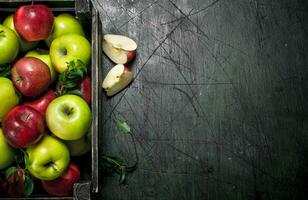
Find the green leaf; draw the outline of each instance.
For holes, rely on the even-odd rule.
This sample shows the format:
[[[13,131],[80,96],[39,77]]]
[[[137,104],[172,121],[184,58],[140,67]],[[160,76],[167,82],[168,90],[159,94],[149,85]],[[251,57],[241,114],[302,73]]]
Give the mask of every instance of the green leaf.
[[[128,124],[124,121],[119,120],[115,120],[116,125],[119,130],[124,133],[127,134],[131,133],[131,130]]]
[[[120,184],[126,183],[125,182],[126,178],[126,174],[125,169],[124,167],[121,168],[120,179],[119,180]]]
[[[34,187],[33,180],[32,182],[31,178],[28,177],[30,176],[25,176],[24,186],[23,190],[24,188],[24,196],[27,197],[28,197],[32,194]]]
[[[18,178],[18,171],[16,167],[11,167],[9,168],[5,171],[5,177],[7,181],[8,179],[11,175],[14,175],[15,177],[16,173]]]
[[[27,152],[24,152],[24,157],[25,165],[25,169],[29,169],[28,168],[30,164],[29,156],[28,156]]]

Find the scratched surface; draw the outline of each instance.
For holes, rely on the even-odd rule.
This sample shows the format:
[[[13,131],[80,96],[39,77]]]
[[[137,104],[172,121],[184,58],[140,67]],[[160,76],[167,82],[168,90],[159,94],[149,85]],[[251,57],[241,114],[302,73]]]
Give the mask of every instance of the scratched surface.
[[[131,137],[119,133],[114,124],[114,119],[124,119],[132,128],[139,157],[138,171],[129,176],[128,185],[119,186],[117,177],[104,177],[101,199],[123,200],[130,199],[150,200],[165,199],[188,200],[201,199],[218,200],[237,199],[243,200],[280,199],[308,199],[308,125],[307,120],[308,90],[308,2],[304,0],[141,0],[100,0],[95,3],[99,10],[103,26],[103,32],[128,35],[138,42],[138,54],[131,66],[136,79],[128,88],[112,98],[104,97],[102,147],[104,154],[123,157],[130,162],[134,162],[134,147]],[[112,63],[104,56],[103,75],[112,67]]]

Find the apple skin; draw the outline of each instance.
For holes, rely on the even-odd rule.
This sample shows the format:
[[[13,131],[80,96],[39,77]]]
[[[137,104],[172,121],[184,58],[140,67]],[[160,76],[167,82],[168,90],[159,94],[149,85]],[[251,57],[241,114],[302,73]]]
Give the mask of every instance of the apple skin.
[[[58,178],[54,180],[46,181],[41,181],[43,187],[48,194],[55,196],[68,196],[72,194],[73,192],[73,188],[74,184],[78,182],[80,179],[80,171],[77,165],[71,163],[66,171],[63,175]]]
[[[4,192],[10,197],[16,198],[20,198],[24,197],[24,185],[25,177],[24,172],[21,168],[17,168],[17,169],[18,180],[16,181],[14,180],[15,178],[13,174],[8,177],[7,181],[3,181],[1,186]]]
[[[32,102],[28,102],[23,105],[25,105],[31,107],[39,112],[45,117],[45,114],[48,106],[52,100],[56,98],[55,92],[53,90],[49,89],[39,97],[39,98]]]
[[[1,101],[0,108],[0,122],[2,122],[5,115],[14,107],[19,103],[19,97],[16,92],[12,81],[9,79],[4,77],[0,77],[0,103]]]
[[[80,96],[68,94],[55,98],[49,105],[46,112],[46,119],[47,125],[50,131],[56,136],[63,140],[75,140],[79,139],[85,135],[89,129],[91,125],[92,116],[91,115],[91,111],[89,106],[85,100],[83,100]]]
[[[68,147],[70,151],[70,155],[73,156],[80,156],[85,154],[89,152],[91,148],[91,131],[89,131],[85,136],[77,140],[66,140],[65,142]]]
[[[35,97],[39,95],[47,89],[51,82],[51,76],[50,71],[48,67],[44,62],[37,58],[31,57],[25,57],[20,59],[14,64],[14,65],[11,71],[12,75],[12,79],[15,86],[24,96],[31,97]]]
[[[20,7],[15,11],[14,16],[14,25],[16,30],[21,37],[27,41],[35,41],[44,40],[48,37],[52,30],[54,18],[52,11],[46,6],[41,4],[37,4],[35,5],[25,5]]]
[[[41,180],[53,180],[61,176],[66,170],[69,164],[70,160],[70,156],[69,151],[66,145],[58,139],[49,135],[45,135],[39,142],[27,148],[26,150],[28,157],[29,162],[28,167],[29,172],[35,177]]]
[[[136,55],[136,50],[132,51],[129,51],[127,54],[127,63],[134,59],[134,58]]]
[[[92,89],[91,78],[87,76],[81,81],[81,82],[79,86],[77,88],[81,93],[83,99],[89,104],[91,104]]]
[[[13,15],[9,15],[3,22],[3,25],[9,28],[14,31],[16,35],[18,38],[19,46],[19,50],[23,52],[26,52],[34,48],[38,45],[38,42],[29,42],[25,40],[22,39],[19,35],[15,29],[14,24]]]
[[[78,59],[85,63],[87,67],[88,66],[91,56],[91,45],[88,40],[84,37],[80,35],[72,33],[70,34],[66,34],[57,38],[52,41],[50,48],[50,57],[53,65],[56,71],[60,73],[64,72],[67,68],[67,62]]]
[[[129,84],[133,79],[133,74],[128,68],[121,64],[118,64],[111,69],[106,76],[103,82],[102,87],[105,89],[107,96],[112,96],[116,94],[129,85]]]
[[[12,147],[9,146],[9,144],[7,144],[5,137],[4,137],[2,129],[0,127],[0,149],[1,153],[0,162],[0,170],[2,170],[6,168],[11,165],[14,161],[15,157],[15,153]]]
[[[4,64],[12,62],[16,57],[19,51],[19,47],[18,38],[14,32],[9,28],[5,26],[0,24],[0,64]]]
[[[52,41],[56,38],[63,35],[70,33],[74,33],[78,34],[82,36],[85,36],[85,34],[81,25],[79,21],[73,16],[67,13],[63,13],[55,17],[54,22],[54,24],[52,32],[49,36],[45,41],[48,47],[49,46],[50,46]]]
[[[52,83],[53,82],[56,80],[57,76],[57,74],[53,66],[52,65],[51,60],[49,54],[42,54],[37,51],[36,51],[32,50],[34,51],[30,51],[24,56],[27,57],[34,57],[39,59],[44,62],[48,66],[50,71]]]
[[[2,125],[3,127],[3,132],[7,142],[14,148],[25,148],[32,145],[38,141],[44,135],[45,127],[45,121],[43,116],[39,112],[32,108],[24,105],[21,105],[14,108],[6,115]]]

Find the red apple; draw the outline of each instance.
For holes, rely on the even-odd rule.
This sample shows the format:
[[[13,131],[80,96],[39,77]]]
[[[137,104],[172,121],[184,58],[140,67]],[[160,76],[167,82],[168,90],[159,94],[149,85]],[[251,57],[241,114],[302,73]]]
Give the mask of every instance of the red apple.
[[[48,37],[52,30],[53,26],[54,17],[52,12],[47,6],[40,4],[36,4],[38,5],[27,5],[19,7],[14,14],[14,25],[16,30],[19,34],[23,38],[28,41],[35,41],[44,40]]]
[[[38,111],[44,116],[45,116],[46,110],[49,104],[52,100],[56,98],[55,92],[52,90],[47,90],[46,92],[41,95],[38,99],[32,102],[28,102],[23,105],[25,105],[33,108]]]
[[[90,76],[89,78],[88,76],[84,78],[81,82],[77,89],[80,90],[82,97],[88,104],[91,104],[91,97],[92,89]]]
[[[7,141],[12,147],[17,148],[25,148],[35,143],[44,135],[45,125],[45,121],[43,115],[34,109],[25,105],[21,105],[14,108],[6,115],[2,125],[3,127],[3,132],[5,137]]]
[[[34,97],[38,95],[39,95],[46,90],[51,82],[51,76],[49,68],[44,62],[37,58],[31,57],[25,57],[20,59],[14,64],[14,65],[11,71],[12,75],[12,80],[16,88],[25,96],[30,97]]]
[[[46,192],[54,196],[67,196],[72,194],[74,184],[78,182],[80,178],[80,171],[77,165],[71,163],[68,168],[66,172],[61,176],[58,178],[54,180],[48,181],[42,181],[42,185]]]
[[[10,175],[7,180],[2,182],[1,185],[2,188],[5,194],[6,194],[10,197],[18,198],[19,197],[24,197],[24,184],[25,178],[24,173],[22,169],[18,168],[16,174],[15,173]]]

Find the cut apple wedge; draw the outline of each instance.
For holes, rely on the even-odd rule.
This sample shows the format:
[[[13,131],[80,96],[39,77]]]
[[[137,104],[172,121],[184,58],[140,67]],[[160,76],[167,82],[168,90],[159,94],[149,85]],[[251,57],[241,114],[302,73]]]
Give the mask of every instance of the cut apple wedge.
[[[103,50],[104,52],[111,60],[117,64],[125,64],[129,62],[135,57],[136,53],[137,45],[135,41],[128,37],[120,35],[109,34],[105,34],[107,35],[104,35],[103,44]]]
[[[112,96],[114,95],[123,89],[132,81],[133,77],[133,73],[126,67],[122,64],[117,64],[119,65],[114,66],[108,73],[103,82],[102,86],[105,90],[107,94],[107,96]]]

